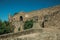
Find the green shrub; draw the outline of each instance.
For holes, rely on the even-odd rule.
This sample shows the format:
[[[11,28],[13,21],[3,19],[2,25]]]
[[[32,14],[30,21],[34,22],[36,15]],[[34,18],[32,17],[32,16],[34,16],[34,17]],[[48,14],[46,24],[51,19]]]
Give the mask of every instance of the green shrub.
[[[18,31],[20,31],[20,27],[19,26]]]
[[[27,29],[29,29],[33,27],[33,20],[27,21],[29,20],[25,21],[24,26],[24,30]]]
[[[3,34],[9,33],[13,31],[13,29],[12,31],[13,27],[10,27],[10,25],[8,21],[3,21],[3,23],[0,19],[0,35]]]

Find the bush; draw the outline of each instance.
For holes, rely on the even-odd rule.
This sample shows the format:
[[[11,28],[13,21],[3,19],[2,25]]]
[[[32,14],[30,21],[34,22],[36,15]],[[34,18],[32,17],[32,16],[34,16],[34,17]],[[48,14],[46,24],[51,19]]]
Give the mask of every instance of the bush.
[[[25,21],[24,26],[24,30],[27,29],[29,29],[33,27],[33,20],[27,21],[29,20]]]
[[[3,23],[0,19],[0,35],[3,34],[9,33],[13,31],[14,30],[10,30],[14,28],[11,28],[9,22],[7,21],[3,21]]]
[[[20,31],[20,27],[19,26],[18,31]]]

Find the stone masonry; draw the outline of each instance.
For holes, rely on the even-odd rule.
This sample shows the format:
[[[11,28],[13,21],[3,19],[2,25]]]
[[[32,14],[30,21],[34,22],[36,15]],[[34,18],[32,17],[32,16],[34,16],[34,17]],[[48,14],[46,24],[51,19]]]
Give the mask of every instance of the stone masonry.
[[[0,35],[0,40],[60,40],[60,6],[59,5],[57,6],[51,7],[39,10],[26,13],[25,12],[21,12],[13,16],[9,15],[9,21],[15,28],[14,33],[11,33]],[[33,28],[25,30],[23,28],[24,22],[27,20],[29,20],[32,19],[36,22],[33,24]],[[18,31],[19,26],[21,29],[21,31]]]
[[[32,20],[36,21],[33,26],[33,29],[37,28],[35,29],[46,28],[55,28],[60,29],[60,17],[59,19],[60,15],[60,5],[56,6],[55,6],[43,9],[30,12],[25,13],[27,12],[20,12],[17,14],[13,16],[9,15],[9,22],[15,27],[14,32],[18,32],[18,29],[19,27],[22,32],[24,30],[23,27],[25,21],[27,20],[34,19]]]

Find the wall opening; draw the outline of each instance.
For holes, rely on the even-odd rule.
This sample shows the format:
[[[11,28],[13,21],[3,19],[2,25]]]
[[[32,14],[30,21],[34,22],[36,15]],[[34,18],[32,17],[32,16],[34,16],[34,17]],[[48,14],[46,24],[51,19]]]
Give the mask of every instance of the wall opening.
[[[42,23],[42,28],[44,28],[44,20]]]
[[[23,21],[23,17],[21,15],[20,17],[20,21]]]

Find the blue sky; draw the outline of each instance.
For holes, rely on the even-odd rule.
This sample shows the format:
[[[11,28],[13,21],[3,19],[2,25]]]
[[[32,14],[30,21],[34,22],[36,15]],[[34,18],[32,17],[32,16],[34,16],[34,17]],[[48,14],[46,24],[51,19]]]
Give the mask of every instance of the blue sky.
[[[4,22],[4,20],[8,20],[8,14],[10,13],[12,15],[16,12],[24,11],[25,12],[29,12],[34,10],[43,9],[41,8],[46,8],[57,5],[60,5],[60,0],[0,0],[0,20],[1,18]]]

